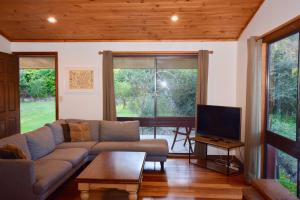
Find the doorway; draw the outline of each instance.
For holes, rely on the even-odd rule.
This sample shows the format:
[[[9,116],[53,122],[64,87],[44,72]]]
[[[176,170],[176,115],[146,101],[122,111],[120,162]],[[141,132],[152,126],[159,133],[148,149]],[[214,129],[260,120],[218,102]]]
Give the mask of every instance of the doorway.
[[[43,126],[47,123],[51,123],[58,119],[58,103],[57,99],[58,95],[57,84],[57,53],[18,53],[19,63],[19,79],[20,101],[20,119],[21,133],[23,133],[34,130]]]
[[[193,54],[183,55],[170,54],[168,55],[154,55],[141,54],[137,55],[114,55],[113,59],[114,71],[114,86],[117,118],[121,121],[134,120],[139,120],[141,125],[140,132],[142,139],[167,139],[170,148],[168,152],[178,154],[186,154],[189,150],[189,146],[185,134],[194,126],[195,120],[196,86],[198,67],[198,56]],[[190,136],[194,136],[194,131],[189,131]],[[180,132],[181,134],[175,137],[175,132]]]

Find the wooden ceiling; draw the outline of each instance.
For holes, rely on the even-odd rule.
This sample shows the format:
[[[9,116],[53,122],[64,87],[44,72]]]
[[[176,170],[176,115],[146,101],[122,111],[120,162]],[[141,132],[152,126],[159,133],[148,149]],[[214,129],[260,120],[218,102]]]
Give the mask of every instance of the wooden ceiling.
[[[239,36],[264,0],[1,0],[0,13],[0,33],[5,37],[11,41],[134,41],[171,40],[237,40]],[[58,23],[54,24],[48,23],[47,19],[50,15],[57,18]],[[170,17],[174,14],[178,15],[179,19],[177,22],[171,22]]]

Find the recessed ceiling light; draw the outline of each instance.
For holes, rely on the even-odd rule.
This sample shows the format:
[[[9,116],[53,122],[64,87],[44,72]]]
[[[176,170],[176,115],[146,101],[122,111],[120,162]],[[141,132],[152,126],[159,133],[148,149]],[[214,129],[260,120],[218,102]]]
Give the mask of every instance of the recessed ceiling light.
[[[172,21],[175,22],[179,20],[177,19],[179,19],[177,15],[172,15],[171,18]]]
[[[54,17],[48,17],[47,20],[49,23],[56,23],[57,21],[58,20]]]

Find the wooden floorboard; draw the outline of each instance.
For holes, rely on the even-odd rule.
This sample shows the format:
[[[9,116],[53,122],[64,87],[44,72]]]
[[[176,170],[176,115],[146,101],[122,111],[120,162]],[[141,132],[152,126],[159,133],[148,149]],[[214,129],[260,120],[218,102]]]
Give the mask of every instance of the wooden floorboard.
[[[187,159],[168,159],[165,165],[165,171],[161,173],[159,163],[146,163],[143,175],[143,180],[138,194],[139,196],[139,200],[154,200],[158,199],[177,200],[181,199],[188,200],[198,200],[229,199],[227,200],[236,199],[242,199],[242,188],[246,186],[242,175],[227,176],[216,172],[193,165],[189,165]],[[71,178],[56,191],[49,199],[52,200],[80,200],[80,196],[77,190],[77,183],[75,182],[75,178],[80,171]],[[124,200],[128,199],[128,194],[124,191],[108,190],[101,193],[93,193],[91,199]]]

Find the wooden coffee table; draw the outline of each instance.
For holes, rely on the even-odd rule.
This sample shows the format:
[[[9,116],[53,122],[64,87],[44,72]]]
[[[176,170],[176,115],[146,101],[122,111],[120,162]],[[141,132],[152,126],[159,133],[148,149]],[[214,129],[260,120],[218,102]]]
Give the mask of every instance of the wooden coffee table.
[[[81,199],[85,200],[89,199],[89,191],[96,190],[100,190],[112,188],[129,191],[129,199],[133,200],[137,199],[137,194],[140,184],[142,180],[142,175],[146,154],[145,152],[103,152],[98,155],[77,178],[76,180],[78,183],[78,188],[81,193]]]

